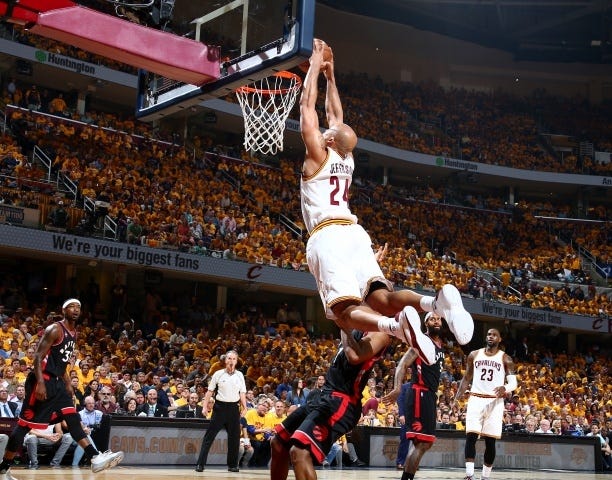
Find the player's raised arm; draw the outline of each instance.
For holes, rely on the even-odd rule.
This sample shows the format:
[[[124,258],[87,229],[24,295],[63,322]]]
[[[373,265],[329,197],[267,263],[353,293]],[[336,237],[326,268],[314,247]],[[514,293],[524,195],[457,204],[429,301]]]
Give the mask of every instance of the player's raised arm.
[[[409,369],[419,355],[417,351],[414,347],[409,347],[405,354],[402,357],[396,367],[394,378],[394,388],[382,398],[383,404],[388,405],[394,403],[399,396],[403,382]]]
[[[327,81],[326,97],[325,106],[327,119],[329,128],[333,128],[343,124],[343,111],[341,102],[335,79],[333,54],[331,60],[324,63],[324,74]]]
[[[326,158],[325,142],[319,128],[319,122],[316,110],[316,104],[318,96],[318,79],[323,63],[323,58],[322,45],[315,41],[313,45],[313,52],[310,58],[310,65],[305,78],[300,100],[300,125],[302,138],[306,148],[305,165],[305,169],[309,170],[308,163],[313,162],[316,164],[313,169],[314,171]]]

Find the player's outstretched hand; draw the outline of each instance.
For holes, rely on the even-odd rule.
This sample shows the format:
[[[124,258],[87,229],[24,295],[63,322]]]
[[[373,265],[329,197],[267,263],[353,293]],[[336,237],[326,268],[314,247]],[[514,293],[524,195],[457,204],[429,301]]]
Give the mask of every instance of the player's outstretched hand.
[[[41,401],[43,401],[47,399],[47,394],[46,387],[44,382],[37,382],[35,389],[35,396],[36,400]]]
[[[388,243],[385,243],[384,246],[379,246],[374,255],[375,255],[376,261],[379,263],[385,258],[388,251]]]
[[[382,401],[385,405],[389,405],[395,403],[400,393],[400,389],[394,388],[394,389],[390,391],[385,395],[382,397]]]

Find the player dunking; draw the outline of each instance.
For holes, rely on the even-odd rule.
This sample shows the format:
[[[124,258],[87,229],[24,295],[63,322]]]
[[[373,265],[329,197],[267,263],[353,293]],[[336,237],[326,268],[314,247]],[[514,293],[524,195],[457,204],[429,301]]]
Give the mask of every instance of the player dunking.
[[[91,458],[91,468],[94,473],[117,465],[124,457],[123,451],[99,453],[90,442],[81,425],[81,417],[77,414],[73,399],[71,383],[66,373],[67,366],[74,352],[76,343],[76,324],[81,312],[81,304],[79,300],[72,298],[65,301],[62,308],[64,317],[61,321],[53,323],[47,327],[40,341],[34,358],[33,371],[28,374],[25,384],[26,394],[16,429],[10,435],[2,463],[0,465],[0,473],[5,474],[9,470],[18,449],[23,443],[25,435],[32,429],[44,429],[50,424],[55,424],[65,420],[72,438],[85,450],[85,455]]]
[[[476,442],[479,436],[483,437],[485,441],[484,461],[481,480],[489,479],[496,453],[496,439],[501,438],[503,422],[504,406],[504,396],[517,388],[517,381],[514,371],[514,364],[512,358],[500,349],[501,336],[499,330],[492,328],[487,331],[485,348],[473,351],[468,355],[466,373],[460,383],[453,403],[457,402],[464,394],[471,382],[470,394],[467,404],[466,423],[465,463],[466,473],[465,480],[472,480],[474,473],[474,462],[476,451]]]
[[[327,317],[334,320],[341,329],[384,332],[395,336],[415,347],[420,357],[429,364],[434,363],[436,353],[434,345],[420,330],[420,318],[416,309],[423,311],[434,311],[446,319],[449,327],[461,345],[471,341],[474,326],[471,316],[463,307],[459,291],[452,285],[444,285],[436,297],[424,296],[409,290],[394,291],[390,282],[386,280],[372,250],[372,242],[367,232],[358,223],[348,204],[354,166],[352,152],[357,143],[357,137],[352,128],[343,122],[343,111],[335,80],[333,54],[328,62],[323,60],[324,42],[315,40],[300,102],[300,120],[302,136],[306,149],[300,184],[302,216],[309,234],[306,253],[309,270],[314,275]],[[322,71],[327,81],[325,108],[329,128],[321,134],[316,107],[318,92],[318,78]]]
[[[401,480],[413,480],[425,451],[429,450],[435,441],[437,394],[445,354],[440,336],[442,325],[442,318],[431,312],[425,316],[424,323],[427,331],[427,335],[435,346],[436,360],[434,364],[430,365],[425,364],[412,348],[403,356],[397,366],[394,381],[394,389],[382,398],[386,404],[395,402],[399,394],[403,381],[409,368],[412,370],[411,379],[404,407],[406,430],[406,437],[412,441],[414,448],[410,449],[405,461],[403,461],[404,469]]]

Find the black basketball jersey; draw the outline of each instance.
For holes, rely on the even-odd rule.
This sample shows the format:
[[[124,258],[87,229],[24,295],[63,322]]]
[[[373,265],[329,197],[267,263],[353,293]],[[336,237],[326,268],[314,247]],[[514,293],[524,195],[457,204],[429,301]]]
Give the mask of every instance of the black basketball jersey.
[[[350,364],[346,356],[343,346],[341,345],[326,375],[326,381],[323,390],[331,390],[343,393],[355,398],[359,397],[365,386],[369,377],[369,373],[373,365],[379,360],[385,349],[379,352],[372,358],[360,364],[356,365]],[[352,335],[358,341],[366,334],[353,329]]]
[[[426,386],[431,391],[435,392],[438,388],[441,374],[444,364],[444,357],[445,359],[444,349],[440,347],[434,342],[436,357],[435,363],[428,365],[422,361],[420,357],[415,360],[411,367],[412,373],[411,382]]]
[[[63,322],[56,322],[61,327],[63,334],[62,338],[58,344],[52,345],[42,363],[42,368],[43,372],[56,377],[63,377],[66,371],[69,362],[74,352],[76,343],[76,337],[68,330],[64,326]]]

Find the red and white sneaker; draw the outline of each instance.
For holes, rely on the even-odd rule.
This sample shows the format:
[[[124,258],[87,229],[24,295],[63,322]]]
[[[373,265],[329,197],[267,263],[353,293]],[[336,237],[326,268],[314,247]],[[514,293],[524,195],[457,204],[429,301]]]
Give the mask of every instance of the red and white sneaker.
[[[435,364],[436,356],[434,342],[426,335],[421,331],[421,319],[416,309],[411,306],[407,306],[399,313],[395,317],[399,324],[400,331],[403,333],[403,337],[398,337],[417,350],[419,356],[423,361],[429,365]]]
[[[471,315],[463,306],[460,293],[454,285],[446,284],[438,291],[433,307],[433,311],[445,319],[451,331],[460,345],[464,345],[470,342],[472,338],[474,330],[474,323]]]

